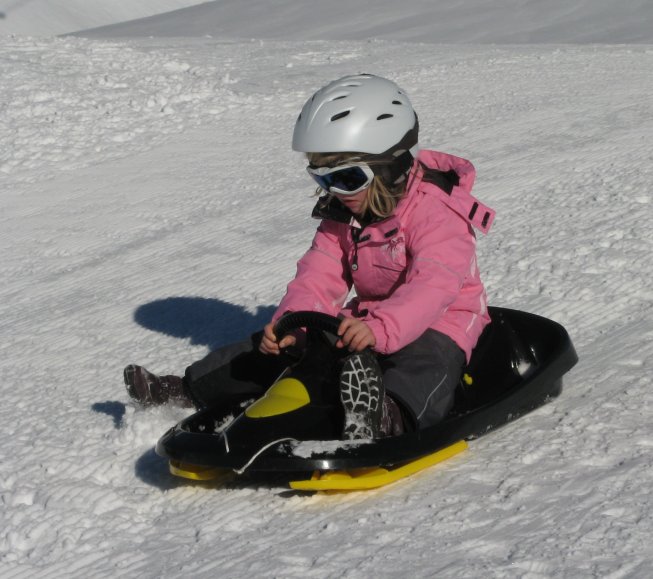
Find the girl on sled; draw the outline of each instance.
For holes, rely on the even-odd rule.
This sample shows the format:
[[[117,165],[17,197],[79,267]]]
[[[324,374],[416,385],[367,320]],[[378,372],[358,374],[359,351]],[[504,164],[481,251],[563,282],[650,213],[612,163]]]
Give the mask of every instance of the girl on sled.
[[[379,438],[433,425],[445,417],[453,405],[455,389],[478,338],[489,321],[485,290],[477,267],[475,228],[487,234],[495,213],[470,195],[476,172],[469,161],[441,152],[418,149],[418,118],[406,93],[390,80],[367,74],[343,77],[322,87],[306,102],[295,125],[292,147],[307,155],[307,170],[318,186],[319,197],[312,216],[320,221],[311,246],[298,263],[297,271],[269,324],[247,341],[222,347],[186,368],[185,376],[158,376],[135,364],[125,367],[124,378],[129,395],[145,405],[173,402],[201,407],[242,402],[259,397],[292,360],[288,350],[301,344],[301,332],[280,337],[274,334],[274,323],[286,312],[306,310],[323,312],[341,318],[336,346],[348,351],[339,361],[338,384],[344,415],[344,439]],[[347,301],[352,288],[356,295]]]

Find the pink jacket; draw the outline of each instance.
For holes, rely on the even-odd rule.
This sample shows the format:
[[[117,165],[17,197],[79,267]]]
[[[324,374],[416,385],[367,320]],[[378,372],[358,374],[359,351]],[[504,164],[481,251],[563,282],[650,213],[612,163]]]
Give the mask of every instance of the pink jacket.
[[[470,161],[440,152],[421,150],[411,170],[407,192],[389,218],[371,224],[362,229],[353,217],[348,223],[323,218],[318,228],[311,247],[298,263],[296,276],[289,284],[286,293],[273,317],[274,321],[287,311],[307,310],[358,317],[367,323],[376,338],[375,350],[381,353],[395,352],[416,339],[430,327],[451,337],[465,353],[468,360],[482,330],[489,321],[485,291],[477,268],[473,226],[487,234],[494,218],[494,212],[479,202],[470,194],[475,177],[475,171]],[[357,296],[344,305],[352,286]]]

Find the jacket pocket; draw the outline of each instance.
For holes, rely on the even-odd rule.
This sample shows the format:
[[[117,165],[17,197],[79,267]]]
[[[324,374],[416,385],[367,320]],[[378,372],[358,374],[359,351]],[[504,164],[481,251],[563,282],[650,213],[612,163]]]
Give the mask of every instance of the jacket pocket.
[[[399,261],[384,263],[375,263],[373,267],[376,286],[376,296],[387,296],[393,293],[397,287],[404,283],[406,279],[406,272],[405,259],[403,259],[403,264]]]

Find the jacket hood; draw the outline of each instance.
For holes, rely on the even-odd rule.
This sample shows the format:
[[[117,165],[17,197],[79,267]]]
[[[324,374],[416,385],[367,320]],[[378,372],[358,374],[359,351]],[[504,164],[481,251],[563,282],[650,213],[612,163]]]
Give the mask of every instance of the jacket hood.
[[[476,170],[470,161],[450,154],[429,150],[421,150],[418,155],[413,170],[417,172],[415,176],[417,181],[414,186],[409,186],[409,193],[414,190],[437,195],[450,208],[468,222],[472,226],[484,233],[488,233],[495,216],[495,211],[483,204],[471,194],[476,175]]]
[[[420,150],[417,157],[416,162],[427,174],[429,169],[446,174],[455,173],[458,178],[458,182],[454,184],[461,189],[464,193],[470,194],[476,178],[476,171],[473,165],[469,160],[445,153],[431,150]]]

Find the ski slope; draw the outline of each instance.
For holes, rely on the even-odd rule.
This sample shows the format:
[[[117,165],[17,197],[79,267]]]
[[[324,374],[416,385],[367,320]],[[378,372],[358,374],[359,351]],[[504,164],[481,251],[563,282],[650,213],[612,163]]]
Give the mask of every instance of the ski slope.
[[[222,38],[251,38],[307,40],[358,40],[368,38],[382,38],[390,40],[447,44],[467,43],[520,44],[543,43],[650,43],[652,25],[650,0],[577,0],[572,3],[565,0],[447,0],[411,0],[407,3],[394,0],[273,0],[214,0],[171,13],[165,13],[82,33],[97,38],[158,36],[214,36]]]
[[[180,19],[176,36],[97,38],[0,36],[0,351],[0,505],[0,574],[3,578],[114,577],[396,577],[651,577],[653,460],[651,361],[653,357],[652,227],[653,135],[653,37],[633,44],[430,45],[409,40],[349,38],[338,41],[193,36]],[[136,361],[156,372],[179,372],[210,349],[246,335],[266,323],[314,232],[312,189],[301,156],[289,150],[292,126],[304,100],[324,82],[358,70],[387,75],[407,90],[420,116],[422,145],[470,158],[479,170],[475,195],[498,211],[492,233],[479,239],[479,261],[492,303],[539,313],[566,325],[581,359],[566,377],[563,395],[545,407],[477,441],[465,453],[397,485],[366,493],[302,496],[279,487],[246,482],[219,487],[174,480],[152,449],[160,434],[189,411],[173,407],[141,409],[129,403],[120,377],[123,366]],[[615,23],[597,10],[592,26],[606,30]],[[638,20],[650,19],[652,11],[641,9]]]
[[[0,0],[0,35],[15,35],[48,36],[70,33],[79,30],[110,25],[120,22],[146,17],[183,8],[201,3],[202,0],[138,0],[137,2],[129,0]]]

